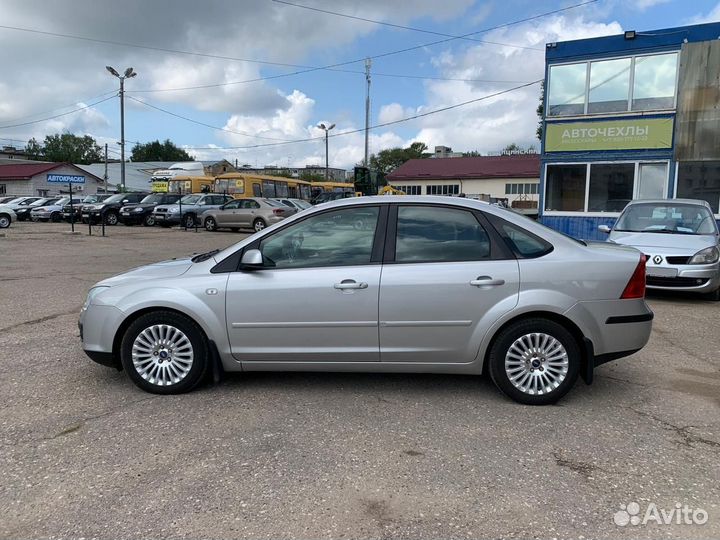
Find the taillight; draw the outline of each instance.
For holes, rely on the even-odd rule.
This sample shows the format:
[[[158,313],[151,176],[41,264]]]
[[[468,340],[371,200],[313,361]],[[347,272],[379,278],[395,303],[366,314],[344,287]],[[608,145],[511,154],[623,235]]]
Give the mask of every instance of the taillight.
[[[626,286],[620,298],[623,299],[629,299],[644,298],[646,285],[646,263],[647,257],[643,254],[641,254],[640,260],[632,276]]]
[[[272,210],[275,215],[282,215],[286,212],[285,211],[284,209],[276,208]]]

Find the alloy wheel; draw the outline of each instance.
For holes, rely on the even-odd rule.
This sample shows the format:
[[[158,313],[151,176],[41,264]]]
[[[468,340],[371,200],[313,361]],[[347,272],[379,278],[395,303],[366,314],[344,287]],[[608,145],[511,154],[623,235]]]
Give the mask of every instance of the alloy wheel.
[[[139,376],[150,384],[161,386],[168,386],[176,384],[183,380],[192,368],[194,356],[192,344],[186,334],[174,326],[162,324],[155,324],[146,328],[137,335],[132,346],[132,363]]]
[[[513,386],[525,394],[536,395],[549,394],[559,387],[567,376],[569,365],[568,353],[562,343],[554,337],[545,333],[536,332],[523,335],[514,341],[507,351],[504,362],[506,375]]]
[[[9,227],[10,223],[10,219],[6,216],[2,215],[4,216],[0,216],[0,228],[5,228]]]
[[[253,227],[256,232],[262,231],[265,227],[266,227],[265,222],[259,219],[254,222]]]

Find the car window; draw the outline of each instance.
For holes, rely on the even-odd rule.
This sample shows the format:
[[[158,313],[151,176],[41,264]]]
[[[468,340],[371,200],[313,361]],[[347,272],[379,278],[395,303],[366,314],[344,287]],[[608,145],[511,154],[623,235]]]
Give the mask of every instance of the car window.
[[[424,206],[400,206],[398,211],[395,262],[444,262],[480,260],[490,258],[490,241],[487,233],[472,213],[468,211],[448,208]]]
[[[235,200],[228,203],[223,206],[223,209],[228,210],[236,209],[240,207],[240,201]]]
[[[493,226],[510,246],[515,255],[522,258],[536,258],[545,255],[553,250],[552,244],[532,233],[516,225],[496,216],[486,214]]]
[[[379,207],[360,207],[343,209],[312,216],[288,227],[264,239],[260,244],[260,249],[268,267],[277,268],[296,268],[361,265],[370,263],[374,238],[379,212]]]
[[[260,208],[260,204],[255,201],[251,199],[247,199],[243,201],[242,202],[241,208],[248,209],[255,209]]]
[[[261,197],[262,195],[262,190],[260,185],[258,184],[254,184],[252,185],[253,189],[253,196],[257,197]]]

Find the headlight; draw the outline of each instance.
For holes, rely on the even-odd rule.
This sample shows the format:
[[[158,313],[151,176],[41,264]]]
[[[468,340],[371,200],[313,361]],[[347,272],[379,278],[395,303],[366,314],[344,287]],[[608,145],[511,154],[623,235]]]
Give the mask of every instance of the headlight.
[[[105,289],[109,288],[109,286],[98,286],[90,289],[88,292],[86,300],[82,308],[84,311],[89,306],[91,302],[94,297]]]
[[[710,264],[718,262],[720,258],[720,251],[716,246],[712,246],[704,249],[698,252],[690,259],[689,264]]]
[[[131,211],[135,213],[139,213],[143,212],[143,208],[135,208]]]
[[[179,207],[172,207],[168,209],[168,213],[175,213],[179,212]]]

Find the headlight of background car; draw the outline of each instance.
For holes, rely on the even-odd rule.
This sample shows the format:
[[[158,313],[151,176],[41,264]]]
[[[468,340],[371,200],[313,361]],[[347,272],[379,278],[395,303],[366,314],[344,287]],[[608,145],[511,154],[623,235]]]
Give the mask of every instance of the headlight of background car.
[[[109,288],[109,286],[99,286],[89,289],[86,300],[82,308],[84,311],[89,306],[92,300],[97,294],[101,292],[105,289]]]
[[[690,259],[689,264],[710,264],[718,262],[720,258],[720,251],[716,246],[712,246],[704,249],[698,252]]]
[[[175,213],[179,212],[179,208],[177,207],[172,207],[168,209],[169,214],[170,213]]]
[[[139,213],[143,212],[143,208],[135,208],[131,211],[135,213]]]

